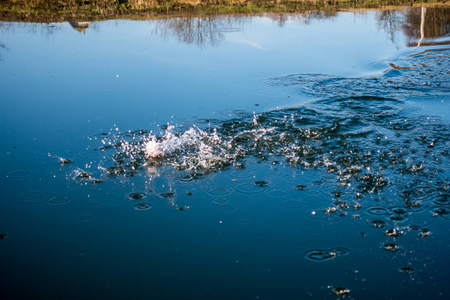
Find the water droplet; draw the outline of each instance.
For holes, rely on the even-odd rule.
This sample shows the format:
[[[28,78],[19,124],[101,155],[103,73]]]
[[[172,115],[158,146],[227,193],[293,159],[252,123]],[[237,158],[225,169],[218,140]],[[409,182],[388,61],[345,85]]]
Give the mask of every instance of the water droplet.
[[[350,290],[346,288],[342,287],[335,287],[337,288],[333,288],[332,292],[337,295],[339,296],[343,296],[349,294],[350,292]]]
[[[305,185],[296,185],[295,188],[300,191],[302,191],[307,190],[307,186]]]
[[[389,211],[391,214],[402,215],[407,214],[409,213],[407,209],[406,208],[397,206],[398,207],[391,207],[390,206]]]
[[[450,213],[450,210],[448,208],[444,207],[435,207],[431,209],[432,213],[436,215],[444,218],[448,218]]]
[[[73,162],[69,159],[61,158],[59,158],[61,165],[68,164],[72,163]]]
[[[171,192],[167,192],[163,193],[160,193],[158,196],[162,198],[173,198],[175,197],[175,193]]]
[[[414,273],[414,269],[411,267],[407,266],[405,267],[401,267],[399,270],[400,272],[405,274],[408,275],[413,275]]]
[[[147,198],[147,194],[144,192],[136,192],[134,193],[129,193],[127,196],[128,199],[133,201],[140,200]]]
[[[254,185],[257,187],[265,187],[269,186],[269,182],[265,181],[257,181],[253,183],[255,184]]]
[[[427,237],[431,236],[432,232],[428,229],[426,228],[422,228],[422,229],[419,234],[422,237]]]
[[[338,211],[338,207],[328,207],[324,209],[324,211],[326,214],[330,214],[334,213]]]
[[[350,254],[351,253],[350,249],[343,247],[334,247],[329,250],[335,253],[340,256],[345,256]]]
[[[382,245],[382,248],[387,251],[394,252],[398,251],[402,248],[398,245],[393,243],[386,243]]]
[[[398,237],[402,235],[403,233],[403,231],[398,230],[394,228],[395,229],[389,229],[385,231],[385,235],[391,237]]]
[[[382,220],[373,220],[370,222],[372,226],[379,228],[385,228],[386,226],[386,222]]]
[[[304,257],[308,260],[316,262],[324,262],[332,260],[332,259],[336,257],[332,255],[329,250],[310,250],[306,252],[305,251]]]
[[[329,261],[336,258],[340,256],[345,256],[351,253],[352,252],[348,249],[343,247],[333,247],[335,248],[327,249],[323,249],[325,250],[320,249],[310,250],[305,252],[304,255],[305,258],[312,261],[321,262]]]
[[[88,179],[92,177],[92,175],[90,173],[86,172],[78,172],[76,176],[77,178]]]

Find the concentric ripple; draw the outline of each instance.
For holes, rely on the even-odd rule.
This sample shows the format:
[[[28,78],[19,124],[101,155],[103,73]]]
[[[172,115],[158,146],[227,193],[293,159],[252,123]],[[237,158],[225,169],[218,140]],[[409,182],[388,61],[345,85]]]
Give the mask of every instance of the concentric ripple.
[[[334,259],[341,256],[345,256],[350,254],[352,252],[348,249],[343,247],[334,247],[336,248],[326,249],[319,249],[309,250],[304,253],[304,257],[308,260],[316,262],[326,262]]]
[[[151,203],[138,203],[133,206],[135,208],[133,209],[140,210],[147,210],[152,208],[152,207]]]

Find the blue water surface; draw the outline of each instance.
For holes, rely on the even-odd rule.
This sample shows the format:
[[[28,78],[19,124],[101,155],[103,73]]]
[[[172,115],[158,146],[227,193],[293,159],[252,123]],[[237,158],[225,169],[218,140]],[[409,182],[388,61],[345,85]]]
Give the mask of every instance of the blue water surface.
[[[440,10],[427,7],[390,11],[397,26],[387,28],[381,11],[249,16],[218,16],[140,21],[116,20],[92,23],[81,33],[70,24],[0,23],[0,161],[0,251],[2,255],[0,289],[1,299],[408,299],[448,299],[450,198],[449,183],[449,106],[450,96],[448,22],[429,17]],[[444,28],[440,36],[420,36],[421,18]],[[149,145],[165,146],[161,155],[150,155]]]

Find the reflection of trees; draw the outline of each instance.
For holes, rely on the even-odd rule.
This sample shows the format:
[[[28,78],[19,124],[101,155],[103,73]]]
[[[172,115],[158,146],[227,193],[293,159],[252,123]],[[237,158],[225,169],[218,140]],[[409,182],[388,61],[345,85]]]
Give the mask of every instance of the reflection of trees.
[[[396,44],[397,38],[403,24],[403,19],[399,12],[400,11],[390,10],[383,10],[379,12],[378,13],[378,21],[379,27],[385,31],[390,37],[391,41],[395,44]]]
[[[181,43],[194,44],[200,47],[207,46],[215,46],[222,40],[225,38],[224,33],[229,32],[241,31],[246,18],[237,16],[236,17],[226,16],[204,16],[206,17],[194,18],[183,18],[179,17],[160,20],[156,23],[155,33],[164,36],[176,36]]]
[[[450,8],[446,7],[429,7],[425,8],[415,7],[403,11],[389,10],[385,10],[378,12],[378,20],[380,28],[389,34],[392,41],[396,43],[398,35],[402,30],[408,39],[408,46],[414,46],[418,45],[418,42],[423,40],[426,42],[421,45],[433,43],[432,41],[428,41],[426,40],[434,39],[448,35],[450,32]]]
[[[0,22],[0,32],[9,33],[13,33],[17,30],[24,30],[27,32],[35,34],[39,33],[45,36],[50,36],[60,30],[61,30],[61,24],[55,23],[36,23],[6,22]]]
[[[239,16],[226,16],[210,15],[202,17],[185,17],[169,18],[157,21],[154,33],[163,36],[176,36],[181,43],[194,44],[200,47],[211,46],[217,45],[221,40],[225,39],[225,34],[229,32],[234,32],[243,30],[244,24],[252,19],[245,15]],[[275,22],[281,27],[288,22],[300,22],[308,25],[312,19],[324,19],[336,16],[337,12],[323,12],[312,12],[305,14],[267,13],[263,15]]]
[[[298,22],[306,24],[309,24],[312,20],[325,19],[338,16],[336,11],[312,11],[308,13],[297,14],[275,13],[269,13],[264,15],[266,16],[275,22],[282,28],[288,21],[294,22]]]
[[[408,10],[405,16],[405,26],[403,27],[404,33],[408,36],[409,40],[408,45],[411,46],[416,45],[418,41],[422,38],[421,27],[422,18],[424,18],[423,31],[423,37],[425,40],[430,39],[434,39],[448,35],[450,32],[450,8],[446,7],[428,7],[425,12],[419,8]]]
[[[2,50],[6,49],[6,45],[4,44],[0,41],[0,50]],[[0,52],[0,61],[2,61],[2,56]]]

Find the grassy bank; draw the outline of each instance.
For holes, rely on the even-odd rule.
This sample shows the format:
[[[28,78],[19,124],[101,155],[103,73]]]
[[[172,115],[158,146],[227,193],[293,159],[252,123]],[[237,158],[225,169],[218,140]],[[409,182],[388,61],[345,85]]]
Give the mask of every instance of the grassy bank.
[[[267,12],[282,12],[291,13],[315,10],[328,11],[335,11],[358,8],[379,8],[385,6],[396,6],[450,3],[450,1],[424,0],[409,1],[399,0],[307,0],[301,1],[293,0],[162,0],[31,0],[0,0],[0,21],[46,22],[77,21],[92,21],[110,19],[145,19],[156,18],[171,15],[186,15],[195,16],[219,14],[255,14]]]

